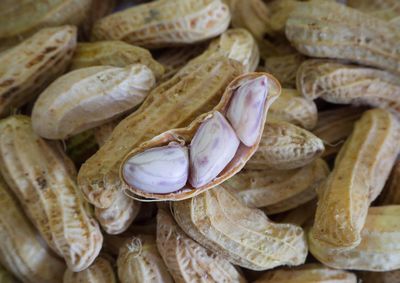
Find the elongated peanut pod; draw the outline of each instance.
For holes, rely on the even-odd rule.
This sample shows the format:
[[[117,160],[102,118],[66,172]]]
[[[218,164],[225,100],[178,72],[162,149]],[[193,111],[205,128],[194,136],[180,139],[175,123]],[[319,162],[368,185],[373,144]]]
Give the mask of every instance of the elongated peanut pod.
[[[324,152],[324,146],[323,141],[310,132],[294,125],[283,121],[272,121],[266,123],[259,146],[257,151],[247,163],[245,168],[254,169],[269,169],[269,168],[282,170],[291,169],[302,167],[312,162]]]
[[[189,237],[180,229],[169,212],[164,208],[159,208],[157,216],[157,240],[156,238],[157,247],[168,269],[176,283],[193,283],[201,281],[208,282],[224,282],[243,283],[247,281],[229,261],[217,254],[211,252]]]
[[[336,159],[334,168],[324,185],[319,189],[319,200],[312,235],[315,241],[319,241],[319,245],[328,247],[332,249],[351,249],[357,246],[362,239],[361,232],[365,222],[369,205],[380,193],[390,172],[400,148],[398,141],[400,137],[400,126],[395,117],[385,110],[376,109],[365,112],[361,118],[356,124],[352,134],[341,149]]]
[[[31,124],[31,118],[19,115],[10,117],[0,122],[0,171],[9,185],[20,201],[25,211],[47,243],[54,251],[65,259],[69,268],[76,272],[87,268],[95,259],[101,249],[103,238],[97,223],[91,216],[87,206],[75,182],[75,178],[66,165],[65,161],[60,158],[60,153],[49,144],[34,133]]]
[[[298,70],[297,79],[297,87],[303,96],[309,99],[314,99],[319,97],[331,103],[359,105],[366,105],[386,109],[398,117],[400,117],[400,84],[398,76],[387,71],[348,64],[330,60],[318,60],[317,59],[304,61]]]
[[[310,282],[327,283],[333,282],[338,283],[357,283],[357,278],[355,274],[347,271],[328,268],[321,264],[313,263],[309,263],[296,268],[292,268],[278,269],[271,271],[269,271],[262,275],[261,278],[257,279],[254,283],[308,283]]]
[[[129,191],[136,195],[157,200],[168,199],[178,200],[188,198],[205,190],[212,188],[237,173],[256,150],[259,143],[269,107],[279,95],[280,87],[274,78],[264,73],[249,73],[235,79],[227,88],[219,104],[211,111],[201,115],[185,128],[170,130],[142,144],[126,156],[120,170],[121,178]],[[146,177],[152,177],[146,179],[142,177],[141,180],[146,180],[145,185],[131,178],[129,173],[141,172],[134,168],[129,169],[131,162],[150,150],[161,148],[171,143],[190,144],[189,158],[190,162],[188,183],[171,188],[167,176],[171,174],[167,170],[176,170],[177,175],[183,167],[176,165],[172,167],[172,163],[165,163],[163,171],[158,168],[156,158],[154,165],[150,162],[146,162]],[[159,160],[163,160],[163,155],[158,155]],[[228,121],[234,121],[232,127]],[[171,164],[171,169],[166,167]],[[144,185],[150,186],[147,189]]]
[[[130,151],[141,143],[169,129],[185,126],[201,113],[211,110],[218,102],[226,86],[237,76],[241,73],[241,64],[221,57],[192,66],[184,72],[180,72],[172,78],[153,89],[141,107],[118,124],[112,134],[100,150],[83,164],[78,174],[78,183],[87,200],[97,207],[108,208],[116,198],[116,195],[122,184],[119,175],[120,166],[124,158]]]
[[[82,42],[78,43],[72,60],[70,69],[73,70],[81,68],[104,65],[102,66],[126,67],[129,65],[139,64],[147,66],[153,73],[156,79],[159,79],[164,73],[164,67],[154,59],[149,51],[143,48],[120,41],[101,41],[97,42]]]
[[[37,232],[25,215],[11,194],[7,185],[0,174],[0,263],[17,277],[21,281],[29,283],[60,283],[62,275],[66,267],[64,262],[50,251]],[[0,274],[0,282],[6,282],[3,277]]]
[[[101,19],[95,23],[92,32],[92,39],[97,40],[111,39],[125,41],[129,43],[150,48],[199,42],[216,36],[225,31],[229,25],[230,19],[230,15],[228,7],[219,0],[182,0],[172,1],[159,0],[149,3],[139,5],[111,15]]]
[[[241,200],[246,206],[256,208],[261,208],[269,214],[279,213],[296,207],[307,202],[316,197],[316,188],[325,180],[329,173],[329,169],[325,161],[318,159],[302,168],[287,170],[243,170],[221,185],[231,193]]]
[[[393,72],[400,73],[400,48],[398,43],[400,38],[400,33],[398,27],[392,24],[333,1],[321,1],[315,0],[298,6],[290,15],[286,23],[286,36],[296,49],[302,53],[312,57],[339,59],[349,60],[362,65],[367,65],[388,70]]]
[[[167,283],[172,283],[173,281],[166,266],[157,249],[155,236],[151,235],[141,235],[137,236],[131,237],[125,241],[124,245],[120,248],[117,262],[118,270],[118,276],[121,283],[143,283],[141,282],[156,283],[160,282]]]
[[[18,45],[10,49],[0,53],[0,60],[2,63],[0,66],[0,117],[3,117],[12,112],[13,109],[20,107],[30,101],[35,99],[38,94],[51,82],[63,73],[66,69],[74,51],[76,44],[77,29],[72,26],[59,27],[42,29]]]
[[[103,229],[106,233],[114,235],[119,234],[125,231],[132,223],[135,219],[139,212],[141,207],[141,203],[130,198],[126,196],[122,190],[120,190],[116,199],[110,207],[102,209],[102,208],[95,207],[95,214],[96,218]]]
[[[278,120],[287,122],[304,128],[308,130],[312,130],[316,126],[318,118],[318,113],[316,105],[313,101],[310,101],[302,97],[298,91],[294,89],[282,89],[282,93],[278,98],[271,106],[268,114],[267,121],[274,121]]]
[[[63,283],[116,283],[116,277],[113,270],[111,263],[106,259],[102,257],[98,257],[91,266],[84,270],[79,272],[74,272],[69,269],[68,268],[64,274]]]
[[[304,263],[307,252],[307,245],[302,228],[291,224],[277,224],[270,221],[261,210],[248,208],[221,186],[187,200],[171,203],[174,217],[180,227],[192,238],[215,253],[222,255],[232,263],[253,270],[266,270],[281,265],[298,265]]]
[[[397,240],[400,234],[400,226],[398,221],[400,213],[400,205],[389,206],[373,207],[369,208],[365,223],[361,233],[361,241],[357,246],[351,249],[344,250],[327,247],[326,245],[321,245],[321,242],[315,239],[313,229],[308,233],[310,253],[325,265],[333,268],[372,271],[388,271],[395,270],[400,268],[400,241]]]
[[[143,65],[138,64],[123,68],[104,66],[98,66],[79,69],[68,73],[54,81],[39,97],[35,103],[32,114],[32,121],[35,132],[48,139],[64,139],[70,136],[100,125],[125,113],[142,102],[155,83],[155,79],[153,74],[150,69]]]

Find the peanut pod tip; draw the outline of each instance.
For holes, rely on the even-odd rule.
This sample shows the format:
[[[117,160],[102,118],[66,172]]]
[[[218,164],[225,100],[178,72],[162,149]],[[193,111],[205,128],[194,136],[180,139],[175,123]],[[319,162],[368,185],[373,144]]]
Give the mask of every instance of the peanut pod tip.
[[[188,127],[169,130],[140,145],[125,156],[120,168],[120,177],[130,195],[157,200],[180,200],[189,198],[213,187],[228,179],[240,171],[256,150],[261,138],[269,107],[280,94],[281,88],[278,81],[268,73],[249,73],[238,77],[228,85],[218,105],[211,111],[198,116]]]

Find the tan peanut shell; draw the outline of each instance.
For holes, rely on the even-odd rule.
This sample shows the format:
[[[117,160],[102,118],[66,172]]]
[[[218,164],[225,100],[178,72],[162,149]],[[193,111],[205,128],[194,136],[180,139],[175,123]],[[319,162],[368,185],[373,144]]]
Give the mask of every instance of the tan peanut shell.
[[[64,262],[50,251],[24,214],[14,198],[11,194],[7,185],[0,175],[0,263],[15,276],[21,281],[29,283],[59,283],[65,268]],[[15,281],[5,281],[3,276],[4,272],[0,272],[0,282],[17,282]]]
[[[400,204],[400,159],[397,159],[393,167],[390,175],[381,194],[379,196],[377,202],[378,200],[379,205],[395,205]]]
[[[120,249],[117,262],[118,272],[118,276],[121,283],[140,283],[144,282],[149,283],[156,283],[160,282],[167,283],[174,283],[171,276],[157,249],[156,240],[155,236],[151,235],[140,235],[138,236],[130,237]]]
[[[359,64],[372,66],[395,72],[400,73],[400,47],[398,43],[400,39],[400,32],[398,27],[387,22],[374,17],[333,1],[322,1],[314,0],[298,6],[290,15],[286,23],[286,35],[290,42],[294,45],[297,50],[306,55],[313,57],[333,58],[349,60]]]
[[[379,18],[389,21],[395,18],[400,16],[400,3],[396,0],[372,0],[368,1],[358,0],[347,0],[347,5],[351,7]]]
[[[79,69],[68,73],[60,77],[47,87],[40,95],[36,101],[32,113],[32,121],[35,132],[41,136],[48,139],[63,139],[100,125],[128,112],[141,103],[146,97],[155,84],[155,79],[151,70],[144,65],[138,64],[128,66],[124,68],[105,66],[97,66]]]
[[[273,74],[281,83],[283,87],[292,88],[296,88],[296,77],[297,71],[301,64],[306,58],[306,57],[301,54],[297,52],[281,55],[271,56],[264,59],[264,64],[262,68],[264,71]]]
[[[212,188],[233,176],[240,171],[255,152],[261,139],[263,127],[259,130],[256,142],[253,146],[249,147],[241,143],[234,156],[229,163],[218,176],[211,181],[195,189],[189,182],[181,190],[166,194],[149,193],[129,185],[124,178],[122,171],[122,167],[126,161],[133,156],[148,149],[156,147],[164,146],[173,142],[180,144],[189,144],[193,138],[202,123],[214,115],[217,111],[223,115],[226,113],[233,95],[238,88],[245,83],[263,76],[267,78],[267,86],[268,88],[266,100],[262,114],[261,121],[262,126],[264,126],[266,119],[268,110],[270,106],[280,94],[281,88],[278,81],[268,73],[247,73],[236,78],[227,86],[223,95],[219,103],[209,112],[203,113],[196,118],[185,128],[172,129],[158,135],[140,145],[127,154],[122,162],[120,170],[120,177],[124,184],[124,189],[131,195],[135,197],[142,198],[151,199],[159,201],[164,200],[182,200],[192,197]]]
[[[257,279],[254,283],[308,283],[312,282],[319,283],[357,283],[357,276],[353,273],[342,270],[337,270],[326,267],[324,265],[315,263],[310,263],[294,268],[277,269],[272,271],[269,271],[262,275],[261,278]]]
[[[343,108],[321,111],[318,114],[318,121],[316,126],[312,132],[323,141],[325,146],[325,150],[322,155],[324,157],[328,157],[336,154],[340,149],[343,144],[347,138],[352,132],[354,127],[354,123],[360,118],[365,108],[349,107],[343,107]]]
[[[267,121],[279,120],[288,122],[306,129],[311,130],[316,126],[318,118],[318,114],[316,104],[312,101],[307,100],[301,96],[297,90],[293,89],[287,89],[283,88],[281,94],[277,99],[271,106],[268,114]]]
[[[252,169],[257,169],[261,170],[268,169],[277,169],[284,170],[302,167],[310,163],[320,156],[324,150],[324,144],[320,139],[310,132],[306,130],[289,123],[281,121],[274,121],[272,122],[267,122],[264,128],[264,132],[257,151],[247,163],[245,168]]]
[[[380,193],[390,172],[400,148],[398,141],[400,137],[400,126],[396,118],[386,111],[381,109],[373,109],[365,112],[361,118],[356,124],[352,134],[348,139],[336,158],[334,168],[324,185],[319,188],[319,200],[312,234],[315,239],[321,242],[320,245],[335,249],[350,249],[356,247],[362,239],[361,232],[365,222],[369,205]]]
[[[21,203],[23,208],[47,243],[54,251],[65,259],[69,268],[76,272],[87,268],[96,258],[102,245],[103,238],[97,223],[91,216],[72,175],[65,163],[60,157],[60,153],[56,151],[53,147],[34,133],[31,124],[30,117],[18,115],[3,119],[0,123],[0,170],[6,181]]]
[[[86,269],[82,271],[78,272],[74,272],[69,269],[65,271],[63,279],[63,283],[116,283],[116,277],[113,270],[111,263],[107,259],[103,257],[98,257],[93,263],[93,264]]]
[[[92,40],[121,40],[133,44],[150,48],[157,48],[174,45],[194,43],[214,37],[220,34],[226,30],[230,21],[230,15],[228,7],[219,0],[178,0],[174,1],[164,0],[159,0],[132,7],[120,12],[115,13],[99,20],[94,26],[92,32]]]
[[[116,41],[106,41],[77,43],[77,47],[71,62],[71,68],[72,70],[80,68],[103,65],[107,66],[124,67],[135,64],[139,64],[147,66],[153,73],[156,78],[160,78],[164,73],[164,67],[154,59],[149,51],[143,48],[120,41],[114,40]]]
[[[138,214],[141,206],[141,203],[130,198],[126,196],[122,190],[117,192],[117,196],[115,200],[110,207],[106,208],[101,208],[95,207],[95,214],[96,218],[103,229],[106,233],[111,234],[119,234],[125,231],[131,224]]]
[[[169,129],[187,125],[200,114],[210,110],[218,103],[227,85],[242,72],[240,64],[232,60],[224,58],[218,58],[193,66],[184,72],[179,73],[169,80],[163,83],[151,91],[147,98],[140,108],[121,122],[115,129],[110,137],[100,150],[83,164],[78,175],[78,183],[86,198],[95,206],[104,208],[109,207],[115,198],[121,184],[119,176],[119,168],[124,156],[141,143]]]
[[[289,170],[243,170],[225,182],[221,185],[243,202],[246,206],[256,208],[262,208],[268,214],[273,214],[278,213],[292,209],[313,199],[316,198],[316,188],[325,180],[329,173],[328,165],[321,159],[316,159],[315,161],[301,168]]]
[[[0,117],[3,117],[11,112],[15,108],[17,108],[32,100],[52,81],[59,76],[65,71],[72,56],[76,43],[76,28],[71,26],[63,26],[59,27],[42,29],[18,45],[0,53]]]
[[[92,0],[55,0],[51,1],[39,0],[34,1],[28,0],[20,0],[14,1],[6,0],[0,2],[0,50],[5,47],[9,47],[17,44],[29,37],[42,28],[66,25],[79,25],[84,21],[91,4]]]
[[[372,271],[377,271],[381,272],[395,270],[400,268],[399,242],[398,240],[400,228],[398,220],[400,212],[400,206],[391,206],[371,207],[368,211],[368,215],[361,233],[361,241],[359,245],[352,249],[348,250],[339,250],[329,248],[314,239],[312,229],[309,235],[309,246],[311,254],[325,265],[333,268]]]
[[[358,272],[358,275],[360,279],[361,279],[363,283],[399,283],[400,281],[400,271],[398,268],[397,270],[382,272],[370,272],[366,271],[362,272]]]
[[[255,71],[259,62],[259,52],[258,48],[257,43],[251,34],[245,29],[238,28],[236,29],[230,29],[221,34],[219,38],[215,39],[211,42],[206,50],[200,55],[189,61],[189,64],[197,64],[215,57],[223,56],[238,61],[242,64],[244,68],[244,72],[251,72]]]
[[[299,265],[304,263],[307,253],[307,245],[302,228],[291,224],[278,224],[271,222],[261,210],[247,207],[222,187],[217,187],[190,199],[172,203],[172,207],[174,218],[185,233],[208,249],[227,258],[232,263],[253,270],[264,270],[283,265]]]
[[[164,66],[165,72],[160,81],[165,81],[169,79],[175,75],[178,71],[192,59],[197,56],[201,55],[201,53],[205,51],[207,47],[207,43],[197,43],[199,44],[194,44],[177,47],[173,47],[162,50],[155,59]]]
[[[300,67],[297,74],[297,87],[303,96],[309,99],[314,99],[319,97],[331,103],[342,104],[365,105],[375,107],[384,108],[400,118],[400,81],[398,76],[386,71],[342,63],[330,60],[322,60],[317,59],[305,61]]]
[[[178,226],[169,212],[165,209],[159,209],[157,216],[157,237],[156,241],[158,249],[168,269],[176,283],[215,282],[237,282],[244,283],[247,281],[230,262],[223,257],[217,254],[211,252],[189,237]]]

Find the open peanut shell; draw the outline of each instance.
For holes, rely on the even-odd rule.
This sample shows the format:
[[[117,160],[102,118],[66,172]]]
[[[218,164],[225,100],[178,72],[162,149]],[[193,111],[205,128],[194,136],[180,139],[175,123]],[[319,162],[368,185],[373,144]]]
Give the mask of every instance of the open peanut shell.
[[[239,76],[230,83],[226,89],[218,105],[212,110],[199,116],[188,126],[184,128],[174,129],[165,132],[140,145],[125,156],[121,164],[119,173],[123,184],[121,189],[124,189],[126,194],[135,199],[143,201],[176,201],[190,198],[216,186],[233,176],[241,170],[249,159],[256,151],[261,138],[269,107],[280,94],[281,87],[278,81],[270,74],[260,72],[258,73],[249,73]],[[261,126],[257,135],[256,141],[251,147],[247,147],[241,141],[236,152],[231,160],[217,176],[209,182],[197,188],[192,187],[188,181],[183,188],[171,193],[162,194],[145,192],[128,184],[123,173],[123,168],[126,162],[132,157],[149,149],[168,145],[172,143],[176,143],[182,145],[189,145],[202,123],[212,117],[217,112],[225,116],[234,93],[241,86],[247,82],[261,77],[265,76],[268,82],[265,101],[261,119]]]

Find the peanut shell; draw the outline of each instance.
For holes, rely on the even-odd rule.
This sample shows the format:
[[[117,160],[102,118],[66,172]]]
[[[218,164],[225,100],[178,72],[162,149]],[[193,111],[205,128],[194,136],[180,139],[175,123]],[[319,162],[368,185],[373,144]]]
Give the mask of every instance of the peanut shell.
[[[73,272],[70,270],[68,268],[64,274],[63,283],[116,283],[116,277],[113,270],[110,262],[106,259],[102,257],[98,257],[91,266],[84,270],[79,272]]]

